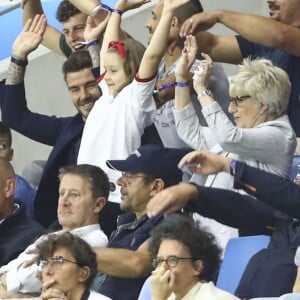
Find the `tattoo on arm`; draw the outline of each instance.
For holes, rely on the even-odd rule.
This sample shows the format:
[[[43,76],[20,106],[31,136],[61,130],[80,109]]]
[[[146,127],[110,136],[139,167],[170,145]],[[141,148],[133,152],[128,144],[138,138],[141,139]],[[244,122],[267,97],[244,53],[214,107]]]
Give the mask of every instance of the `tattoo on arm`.
[[[25,72],[26,67],[20,66],[16,64],[11,62],[8,69],[8,73],[6,81],[6,85],[11,85],[20,83],[24,80]]]

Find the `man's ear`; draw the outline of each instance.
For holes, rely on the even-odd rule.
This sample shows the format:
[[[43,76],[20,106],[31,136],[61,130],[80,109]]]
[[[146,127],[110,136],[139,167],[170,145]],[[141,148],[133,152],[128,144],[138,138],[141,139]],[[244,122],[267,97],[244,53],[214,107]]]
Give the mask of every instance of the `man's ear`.
[[[6,185],[5,189],[6,197],[13,197],[13,196],[15,192],[16,186],[16,182],[14,178],[10,178],[6,180]]]
[[[193,264],[194,266],[194,273],[197,277],[198,276],[201,274],[204,267],[202,260],[196,260],[196,262],[195,260]]]
[[[108,200],[104,197],[97,197],[95,201],[95,205],[94,210],[95,213],[99,213],[105,205],[107,201]]]
[[[86,282],[90,275],[90,268],[86,266],[82,267],[80,267],[78,271],[78,281],[80,282],[84,282],[82,283]]]
[[[150,196],[152,197],[156,194],[161,191],[165,188],[165,184],[163,180],[164,179],[158,178],[156,178],[156,180],[155,178],[151,184],[151,192]]]
[[[180,24],[179,19],[175,16],[173,16],[171,20],[171,27],[173,27],[178,26],[176,27],[180,26]]]
[[[261,114],[265,114],[263,113],[268,112],[269,108],[269,106],[265,104],[260,103],[262,104],[260,104],[260,109],[259,113]]]

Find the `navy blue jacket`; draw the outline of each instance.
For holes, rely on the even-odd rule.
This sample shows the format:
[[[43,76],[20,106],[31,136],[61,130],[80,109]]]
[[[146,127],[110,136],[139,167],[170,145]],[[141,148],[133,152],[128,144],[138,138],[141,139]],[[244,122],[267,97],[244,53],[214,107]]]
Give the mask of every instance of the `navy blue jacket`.
[[[109,240],[108,247],[113,248],[121,248],[131,250],[137,250],[141,244],[149,238],[150,232],[156,224],[157,225],[163,218],[161,215],[150,219],[145,215],[139,219],[132,213],[126,213],[119,216],[117,230],[113,232]],[[115,300],[136,300],[144,282],[147,277],[135,278],[123,278],[111,276],[107,276],[100,288],[99,292]]]
[[[45,232],[44,228],[38,223],[27,216],[26,211],[24,206],[21,202],[17,202],[20,206],[13,214],[0,223],[0,266],[4,265],[14,259],[40,236]]]
[[[25,96],[24,82],[14,85],[8,85],[2,86],[3,92],[0,103],[2,115],[2,121],[8,126],[23,135],[33,140],[53,147],[46,164],[44,170],[39,186],[36,193],[34,208],[35,218],[45,227],[49,226],[57,217],[58,189],[59,185],[58,178],[58,172],[59,168],[68,164],[76,164],[78,149],[80,142],[84,123],[80,114],[70,117],[62,117],[60,118],[31,112],[28,108]],[[66,158],[66,154],[73,150],[74,152],[74,158],[70,160],[70,157]]]
[[[213,218],[222,223],[238,228],[266,234],[268,231],[271,235],[271,239],[267,249],[262,250],[252,257],[246,268],[236,291],[236,295],[241,298],[264,297],[277,297],[285,293],[291,292],[296,275],[296,267],[294,263],[294,257],[296,248],[300,245],[300,187],[289,180],[245,165],[245,164],[237,162],[234,187],[243,189],[257,198],[246,195],[242,195],[235,192],[219,189],[198,187],[199,195],[198,199],[193,199],[188,206],[189,209],[195,210],[204,216]]]

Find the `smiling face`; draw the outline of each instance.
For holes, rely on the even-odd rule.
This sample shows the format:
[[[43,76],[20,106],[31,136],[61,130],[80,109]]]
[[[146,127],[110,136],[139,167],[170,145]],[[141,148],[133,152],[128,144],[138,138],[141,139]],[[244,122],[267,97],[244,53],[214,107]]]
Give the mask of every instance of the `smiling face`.
[[[108,87],[109,93],[111,95],[116,95],[126,83],[127,81],[127,76],[124,69],[124,62],[120,55],[116,52],[107,52],[104,57],[104,68],[105,72],[104,79]]]
[[[64,230],[69,231],[80,227],[98,223],[98,215],[104,204],[102,197],[97,198],[93,197],[89,182],[85,179],[78,175],[70,174],[66,174],[62,177],[59,188],[58,213],[58,219]]]
[[[177,265],[174,267],[168,267],[167,262],[162,262],[157,268],[163,268],[167,271],[168,269],[170,273],[169,283],[172,290],[176,295],[179,300],[199,281],[200,270],[196,267],[196,263],[189,259],[183,259],[178,261]],[[187,247],[179,241],[175,240],[163,240],[160,245],[157,254],[157,258],[165,259],[170,256],[185,257],[191,257]]]
[[[69,90],[71,94],[73,104],[79,113],[81,113],[84,120],[86,119],[89,113],[93,107],[96,101],[100,98],[101,94],[100,90],[93,74],[90,68],[86,68],[77,72],[70,72],[66,74],[66,82]]]
[[[287,24],[295,26],[299,26],[300,24],[300,1],[298,0],[268,0],[267,2],[269,9],[269,14],[272,18]]]
[[[70,17],[67,21],[63,22],[62,23],[63,29],[63,33],[65,37],[67,45],[70,47],[73,52],[76,51],[76,45],[80,42],[81,42],[85,41],[84,36],[84,32],[87,16],[81,12]]]

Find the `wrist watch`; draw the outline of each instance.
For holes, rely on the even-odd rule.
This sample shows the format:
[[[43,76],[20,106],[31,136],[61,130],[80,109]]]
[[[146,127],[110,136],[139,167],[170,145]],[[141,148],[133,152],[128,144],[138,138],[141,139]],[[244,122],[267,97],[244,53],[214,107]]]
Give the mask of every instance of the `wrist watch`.
[[[204,90],[203,90],[198,93],[198,99],[199,99],[204,96],[206,96],[213,97],[213,96],[212,92],[208,89]]]

